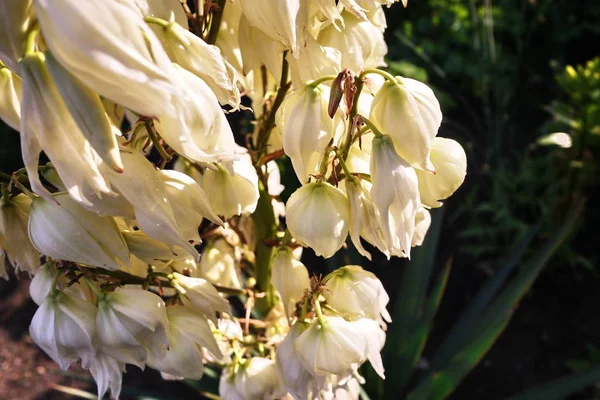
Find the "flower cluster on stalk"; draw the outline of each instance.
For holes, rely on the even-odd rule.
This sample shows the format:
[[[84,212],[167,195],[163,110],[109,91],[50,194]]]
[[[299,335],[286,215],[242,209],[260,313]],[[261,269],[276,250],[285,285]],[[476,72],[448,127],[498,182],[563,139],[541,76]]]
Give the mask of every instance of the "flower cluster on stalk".
[[[304,247],[327,259],[349,242],[368,259],[373,248],[389,257],[410,257],[411,248],[422,244],[431,221],[429,211],[458,190],[466,175],[466,153],[455,140],[436,137],[443,118],[436,95],[425,83],[385,73],[384,8],[397,0],[209,0],[193,2],[174,0],[113,0],[101,1],[7,0],[0,3],[0,118],[20,133],[23,169],[0,176],[0,275],[7,278],[6,262],[33,276],[29,293],[39,307],[29,327],[32,340],[64,370],[77,361],[97,380],[99,399],[108,392],[118,399],[127,365],[155,368],[166,379],[200,379],[206,367],[221,369],[219,392],[223,399],[293,398],[298,399],[357,399],[362,379],[357,369],[366,362],[384,379],[384,368],[380,354],[386,338],[388,296],[379,278],[359,266],[347,264],[324,277],[312,276],[300,259]],[[287,156],[301,185],[283,204],[278,158]],[[252,110],[254,119],[244,140],[237,141],[226,114]],[[50,161],[40,166],[41,153]]]

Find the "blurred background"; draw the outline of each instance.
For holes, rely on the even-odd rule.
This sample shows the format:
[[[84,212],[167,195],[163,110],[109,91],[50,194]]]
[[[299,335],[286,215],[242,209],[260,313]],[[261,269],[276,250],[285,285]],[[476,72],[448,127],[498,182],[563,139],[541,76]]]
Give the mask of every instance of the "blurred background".
[[[593,0],[409,0],[408,9],[397,6],[388,10],[388,70],[394,73],[427,82],[441,101],[444,119],[439,135],[459,141],[467,152],[469,162],[466,183],[435,213],[429,237],[410,262],[397,259],[388,260],[375,251],[373,263],[359,257],[351,246],[333,259],[323,260],[306,251],[303,261],[315,273],[325,273],[347,263],[357,263],[378,274],[391,297],[390,310],[393,317],[384,351],[387,381],[378,381],[367,368],[364,398],[383,399],[505,399],[542,384],[541,391],[525,393],[523,399],[600,399],[600,274],[598,245],[600,217],[597,165],[600,142],[600,2]],[[27,329],[36,307],[27,295],[27,276],[0,282],[0,397],[7,399],[64,399],[87,396],[83,391],[96,392],[92,382],[83,369],[61,372],[28,338]],[[214,390],[217,376],[208,371],[202,382],[163,383],[158,373],[130,368],[124,379],[123,399],[171,399],[204,398],[198,392]],[[0,171],[11,172],[21,167],[18,134],[0,125]],[[298,185],[289,165],[283,179],[288,197]]]

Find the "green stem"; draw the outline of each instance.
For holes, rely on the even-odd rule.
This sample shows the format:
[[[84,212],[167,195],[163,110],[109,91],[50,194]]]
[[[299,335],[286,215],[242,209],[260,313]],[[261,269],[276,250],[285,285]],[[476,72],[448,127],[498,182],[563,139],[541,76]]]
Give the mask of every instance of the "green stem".
[[[361,116],[361,117],[369,129],[373,132],[376,137],[381,137],[385,135],[370,121],[370,120],[365,117]]]
[[[363,70],[359,76],[361,80],[368,74],[378,74],[384,77],[388,81],[397,83],[397,81],[395,77],[389,73],[382,70],[376,69],[365,69],[367,70]]]
[[[160,18],[154,17],[144,17],[144,21],[149,24],[153,24],[159,26],[164,29],[167,30],[172,26],[173,22],[170,22]]]
[[[160,139],[158,134],[155,129],[152,121],[148,119],[145,123],[146,128],[149,135],[154,146],[157,150],[161,157],[168,163],[172,158],[166,151],[160,143]]]
[[[40,30],[39,25],[36,20],[32,25],[28,31],[25,43],[24,42],[23,55],[25,56],[33,54],[36,50],[36,43]]]
[[[317,319],[320,324],[323,325],[325,321],[320,304],[319,300],[318,299],[318,295],[313,296],[315,312],[316,313]]]
[[[213,11],[211,20],[210,27],[208,34],[205,40],[208,44],[214,45],[216,43],[218,36],[225,6],[226,6],[227,2],[226,0],[218,0],[218,9],[215,11]]]
[[[315,80],[307,85],[314,88],[315,88],[322,83],[329,81],[335,80],[338,77],[334,75],[328,75]]]
[[[336,149],[336,155],[341,167],[344,172],[346,176],[346,179],[350,180],[355,181],[356,179],[352,174],[347,165],[339,149]]]

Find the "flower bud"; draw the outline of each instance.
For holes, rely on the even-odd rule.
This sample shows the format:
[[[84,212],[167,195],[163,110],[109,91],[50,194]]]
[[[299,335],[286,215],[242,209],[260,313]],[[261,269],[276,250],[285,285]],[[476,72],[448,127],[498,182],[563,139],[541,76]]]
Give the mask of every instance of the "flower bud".
[[[114,220],[110,217],[102,217],[81,207],[65,193],[53,194],[54,201],[48,201],[43,198],[36,199],[31,206],[31,214],[29,220],[29,237],[34,246],[43,254],[55,259],[64,260],[115,270],[120,269],[120,260],[128,264],[129,252],[124,240]]]
[[[19,71],[19,60],[23,54],[23,45],[26,39],[27,34],[35,22],[35,14],[33,6],[33,0],[4,0],[0,2],[0,58],[11,70],[15,72]]]
[[[348,199],[341,190],[325,182],[308,183],[294,192],[290,197],[286,205],[287,224],[290,232],[301,244],[312,248],[316,254],[328,258],[334,255],[343,245],[348,234],[350,219],[350,208]]]
[[[105,295],[98,303],[98,312],[96,322],[98,338],[103,349],[110,356],[121,362],[142,366],[149,352],[155,357],[160,357],[165,354],[168,346],[167,330],[168,325],[164,302],[160,297],[148,291],[136,288],[121,288]]]
[[[308,15],[308,2],[301,0],[283,0],[275,2],[268,0],[240,0],[242,11],[251,24],[261,30],[272,38],[282,43],[290,51],[292,55],[296,56],[300,48],[304,47],[307,35]]]
[[[391,255],[410,257],[410,252],[416,213],[420,205],[417,176],[414,169],[396,153],[392,139],[388,136],[373,138],[372,145],[371,167],[372,187],[370,193],[374,203],[379,213],[379,223],[382,230],[385,245]]]
[[[40,255],[29,239],[28,232],[28,222],[32,200],[24,194],[20,194],[11,198],[3,197],[0,201],[0,246],[5,252],[8,258],[15,268],[32,273],[35,273],[40,265]]]
[[[237,267],[235,251],[224,239],[218,239],[208,244],[202,253],[198,266],[199,270],[198,273],[200,277],[205,279],[211,283],[220,286],[240,289],[243,287],[241,274]]]
[[[22,85],[20,77],[18,76],[7,68],[2,67],[0,63],[0,119],[4,121],[7,125],[16,130],[20,130],[21,110],[20,106],[22,95]]]
[[[413,247],[422,245],[425,238],[427,232],[431,224],[431,215],[429,211],[422,207],[416,212],[415,223],[415,228],[413,236],[411,245]]]
[[[332,24],[326,27],[320,31],[317,40],[322,46],[339,50],[341,54],[341,67],[349,69],[357,73],[364,69],[375,68],[386,65],[383,57],[387,54],[387,46],[384,40],[383,33],[376,27],[371,22],[360,19],[345,10],[342,14],[344,22],[344,29],[340,30]]]
[[[307,182],[310,175],[318,174],[320,162],[328,144],[333,136],[335,127],[334,120],[328,116],[328,108],[329,90],[323,86],[313,87],[309,85],[287,96],[277,113],[277,125],[282,131],[284,151],[290,158],[298,179],[303,183]]]
[[[391,322],[391,318],[386,308],[389,301],[389,297],[380,280],[372,273],[363,269],[359,266],[353,265],[349,265],[338,269],[327,276],[325,280],[327,287],[323,294],[328,304],[343,316],[352,318],[359,316],[375,320],[382,316],[385,321]]]
[[[370,120],[381,132],[391,137],[399,155],[410,164],[418,168],[430,171],[435,171],[431,163],[429,154],[433,140],[437,133],[442,121],[442,115],[439,103],[432,90],[426,85],[413,79],[397,77],[395,82],[387,81],[376,94],[371,107]]]
[[[50,52],[45,52],[46,62],[51,76],[67,108],[83,135],[106,164],[118,172],[122,172],[123,168],[120,156],[118,143],[116,138],[120,131],[112,125],[103,105],[99,95],[91,90],[83,84],[61,65]]]
[[[203,373],[203,361],[202,346],[206,348],[219,359],[222,355],[208,323],[204,317],[183,306],[177,305],[166,308],[169,325],[169,348],[164,357],[156,359],[150,355],[148,365],[153,368],[177,378],[201,379]]]
[[[281,247],[275,252],[272,268],[271,282],[278,292],[284,305],[287,317],[291,317],[296,305],[304,296],[305,291],[310,288],[310,282],[308,272],[304,264],[293,258],[291,249],[285,247]]]
[[[83,2],[76,0],[56,2],[48,0],[36,0],[35,9],[46,43],[58,61],[84,84],[95,92],[144,116],[177,115],[177,110],[173,98],[179,96],[180,86],[175,75],[171,62],[156,36],[144,21],[142,15],[123,2]],[[77,21],[76,25],[65,21]]]
[[[454,140],[440,137],[434,139],[431,150],[431,160],[436,171],[436,175],[422,171],[417,171],[419,182],[419,190],[421,194],[421,200],[425,206],[434,208],[441,207],[442,203],[437,200],[443,200],[449,197],[458,189],[465,179],[467,167],[466,153],[460,144]]]
[[[92,304],[75,297],[60,292],[49,295],[45,298],[33,317],[29,330],[30,335],[33,341],[65,371],[71,364],[81,357],[83,367],[90,364],[96,354],[93,345],[96,330],[95,323],[97,308]]]
[[[109,186],[97,167],[98,156],[80,131],[58,91],[48,71],[44,54],[36,53],[24,57],[21,61],[21,76],[23,80],[23,98],[21,108],[21,143],[23,159],[33,191],[51,200],[51,196],[40,182],[38,173],[39,153],[43,150],[50,160],[72,197],[79,202],[87,202],[81,187],[88,186],[95,193],[111,194]]]
[[[243,213],[252,213],[256,208],[259,196],[258,185],[258,177],[253,165],[249,154],[239,154],[239,160],[233,161],[232,166],[233,172],[229,171],[221,165],[217,165],[217,170],[208,169],[204,172],[202,186],[208,189],[207,194],[210,200],[212,207],[216,214],[221,215],[228,219],[235,215],[239,215]]]
[[[194,309],[211,320],[215,323],[217,322],[216,313],[221,312],[230,313],[230,308],[229,304],[210,283],[203,279],[187,277],[178,273],[173,274],[174,279],[171,281],[171,285],[179,291],[183,304]]]

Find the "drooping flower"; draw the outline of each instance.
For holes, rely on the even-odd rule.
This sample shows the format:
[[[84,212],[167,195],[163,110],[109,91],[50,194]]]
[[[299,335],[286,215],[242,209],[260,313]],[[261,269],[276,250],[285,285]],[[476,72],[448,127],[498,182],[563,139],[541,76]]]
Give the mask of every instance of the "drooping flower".
[[[425,238],[427,232],[431,224],[431,215],[429,211],[422,207],[416,212],[415,223],[415,228],[411,244],[413,247],[422,245]]]
[[[32,244],[28,236],[28,222],[32,200],[24,194],[20,194],[11,198],[3,197],[0,201],[0,246],[5,252],[13,266],[18,269],[35,273],[40,265],[40,254]]]
[[[238,269],[236,256],[234,248],[224,239],[220,238],[208,244],[202,253],[200,261],[198,264],[198,276],[205,279],[211,283],[220,286],[240,289],[244,286],[240,271]]]
[[[194,278],[185,276],[175,272],[171,281],[171,285],[176,288],[180,295],[184,305],[192,308],[216,323],[216,313],[221,312],[230,313],[230,307],[228,301],[219,294],[215,287],[205,280],[200,278]]]
[[[20,106],[22,95],[22,83],[20,77],[5,67],[4,68],[0,62],[0,119],[4,121],[7,125],[16,130],[20,130],[21,110]]]
[[[291,317],[296,303],[302,299],[306,290],[310,288],[310,283],[308,271],[304,265],[299,261],[293,258],[291,249],[286,247],[280,247],[276,252],[272,263],[271,282],[278,292],[283,303],[287,316]]]

